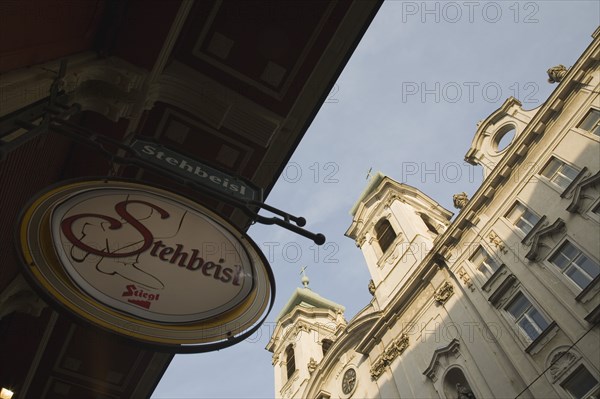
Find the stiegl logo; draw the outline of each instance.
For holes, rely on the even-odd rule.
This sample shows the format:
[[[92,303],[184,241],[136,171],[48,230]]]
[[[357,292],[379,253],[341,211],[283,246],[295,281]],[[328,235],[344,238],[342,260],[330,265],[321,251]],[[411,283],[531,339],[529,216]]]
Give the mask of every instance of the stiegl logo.
[[[152,301],[158,301],[160,297],[160,294],[155,294],[146,292],[142,289],[138,289],[134,284],[126,285],[126,291],[122,293],[122,297],[133,297],[141,299],[127,299],[127,302],[135,304],[144,308],[149,309]]]

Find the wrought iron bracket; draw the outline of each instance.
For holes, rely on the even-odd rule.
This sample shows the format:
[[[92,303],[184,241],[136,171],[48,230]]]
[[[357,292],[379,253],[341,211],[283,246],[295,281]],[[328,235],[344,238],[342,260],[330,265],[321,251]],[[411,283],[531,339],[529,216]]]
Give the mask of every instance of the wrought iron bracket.
[[[141,158],[138,153],[128,145],[113,138],[95,133],[69,120],[69,118],[82,110],[79,104],[68,105],[68,96],[59,89],[66,70],[66,60],[62,60],[56,77],[51,85],[49,97],[33,105],[24,111],[10,115],[0,122],[0,161],[4,160],[10,152],[41,135],[52,131],[67,137],[96,151],[113,163],[123,166],[132,166],[168,177],[174,181],[199,193],[209,196],[239,209],[255,222],[267,225],[277,225],[309,239],[319,245],[325,244],[326,239],[323,234],[310,232],[302,227],[306,224],[306,218],[295,216],[258,200],[246,200],[229,196],[208,187],[199,184],[181,175],[153,164]],[[262,209],[277,216],[269,217],[257,214]],[[19,129],[25,129],[23,133],[10,137]]]

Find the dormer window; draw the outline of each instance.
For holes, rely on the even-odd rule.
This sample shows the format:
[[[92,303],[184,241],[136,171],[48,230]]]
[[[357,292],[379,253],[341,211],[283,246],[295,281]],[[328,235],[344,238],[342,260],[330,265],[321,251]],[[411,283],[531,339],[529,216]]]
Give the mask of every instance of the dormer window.
[[[396,238],[396,234],[389,221],[384,218],[379,221],[375,226],[375,232],[376,238],[383,253],[385,253],[390,246]]]
[[[294,350],[292,344],[289,344],[285,351],[286,355],[286,358],[287,379],[290,379],[296,369],[295,361],[295,357]]]

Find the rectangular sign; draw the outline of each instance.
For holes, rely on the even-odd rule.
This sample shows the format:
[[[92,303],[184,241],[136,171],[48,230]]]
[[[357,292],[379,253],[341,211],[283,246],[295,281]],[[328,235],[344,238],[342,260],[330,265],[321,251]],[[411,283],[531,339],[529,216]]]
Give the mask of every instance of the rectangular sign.
[[[262,196],[260,190],[251,186],[243,180],[225,173],[202,163],[191,158],[187,157],[153,142],[137,139],[132,142],[130,146],[136,153],[141,158],[154,164],[167,169],[204,186],[220,192],[240,199],[262,201]]]

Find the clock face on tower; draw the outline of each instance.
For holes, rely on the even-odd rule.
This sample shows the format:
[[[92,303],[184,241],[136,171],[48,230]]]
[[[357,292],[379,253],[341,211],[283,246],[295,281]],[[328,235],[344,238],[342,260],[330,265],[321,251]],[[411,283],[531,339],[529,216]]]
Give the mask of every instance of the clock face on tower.
[[[342,381],[342,392],[346,395],[350,394],[354,389],[356,385],[356,373],[355,369],[351,368],[344,373]]]

